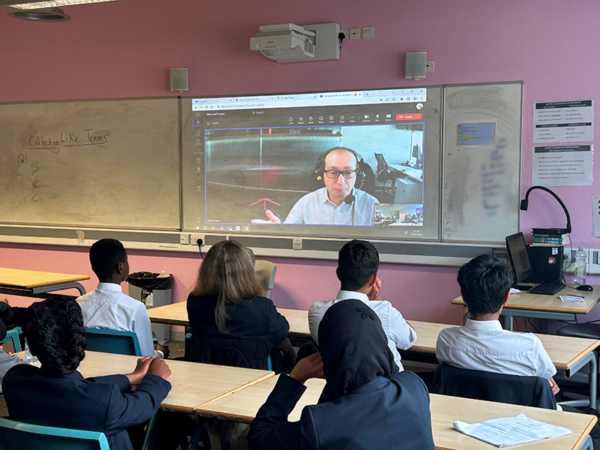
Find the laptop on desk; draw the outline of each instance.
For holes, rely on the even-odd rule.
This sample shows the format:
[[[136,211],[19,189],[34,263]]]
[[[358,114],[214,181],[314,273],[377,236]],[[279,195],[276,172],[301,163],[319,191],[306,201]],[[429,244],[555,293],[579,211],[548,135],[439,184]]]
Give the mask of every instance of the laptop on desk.
[[[515,288],[535,294],[553,295],[566,287],[562,282],[562,250],[555,255],[552,255],[554,247],[540,247],[535,249],[533,261],[530,257],[530,250],[525,243],[523,233],[519,232],[510,236],[506,237],[506,243],[509,260],[513,269],[516,279]],[[535,287],[520,285],[521,282],[536,283],[542,283]]]

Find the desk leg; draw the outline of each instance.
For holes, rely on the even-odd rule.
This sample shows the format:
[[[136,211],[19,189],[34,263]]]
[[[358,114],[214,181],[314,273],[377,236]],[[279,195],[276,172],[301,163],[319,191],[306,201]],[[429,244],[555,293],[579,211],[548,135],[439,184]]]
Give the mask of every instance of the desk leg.
[[[590,408],[597,410],[597,382],[598,370],[597,366],[596,353],[592,351],[592,357],[590,360],[589,368],[590,372],[589,379],[590,384],[589,389],[589,403]]]
[[[80,295],[81,296],[82,296],[87,293],[83,286],[79,283],[75,282],[73,287],[79,291]]]
[[[573,400],[561,402],[559,403],[562,404],[577,407],[589,407],[595,410],[597,409],[597,385],[598,379],[597,368],[598,366],[596,353],[592,351],[578,362],[570,369],[565,372],[566,377],[569,378],[576,373],[583,367],[589,364],[590,373],[588,377],[589,387],[589,400]]]
[[[590,435],[587,435],[585,439],[580,448],[580,450],[594,450],[593,443],[592,439]]]

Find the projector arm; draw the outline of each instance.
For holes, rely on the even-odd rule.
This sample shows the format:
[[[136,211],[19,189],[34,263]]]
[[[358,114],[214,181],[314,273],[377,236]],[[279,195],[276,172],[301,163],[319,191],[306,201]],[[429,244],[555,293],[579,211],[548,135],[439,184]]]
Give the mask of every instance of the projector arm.
[[[545,187],[541,186],[533,186],[528,189],[525,196],[525,199],[521,200],[520,206],[520,210],[527,211],[528,207],[528,198],[531,191],[537,189],[545,191],[552,195],[559,203],[564,211],[567,219],[567,223],[565,231],[565,234],[569,234],[571,231],[571,225],[570,216],[568,211],[565,205],[559,197],[551,190]]]

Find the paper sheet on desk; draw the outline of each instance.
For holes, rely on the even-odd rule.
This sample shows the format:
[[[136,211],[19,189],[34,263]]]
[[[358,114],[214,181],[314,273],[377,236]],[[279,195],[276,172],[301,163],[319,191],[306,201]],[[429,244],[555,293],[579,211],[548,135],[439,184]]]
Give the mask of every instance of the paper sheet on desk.
[[[579,303],[584,301],[584,297],[579,296],[565,295],[563,296],[559,296],[562,302],[573,303]]]
[[[524,413],[514,417],[494,419],[475,424],[469,424],[459,421],[454,421],[454,428],[460,432],[497,447],[507,447],[536,441],[549,438],[553,438],[567,435],[572,433],[572,430],[538,421],[528,418]]]
[[[518,289],[514,288],[510,288],[510,293],[512,294],[516,293],[520,293],[521,291]]]

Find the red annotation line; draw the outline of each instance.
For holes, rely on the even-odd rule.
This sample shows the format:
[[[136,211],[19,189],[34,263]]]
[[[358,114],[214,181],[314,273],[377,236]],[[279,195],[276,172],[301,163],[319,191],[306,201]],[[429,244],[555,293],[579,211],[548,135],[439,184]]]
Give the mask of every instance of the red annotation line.
[[[264,208],[265,212],[267,210],[266,203],[269,202],[274,204],[278,206],[282,206],[280,204],[276,202],[269,198],[262,198],[264,199],[259,199],[259,200],[251,204],[250,206],[253,206],[261,202],[261,201],[264,202]]]

